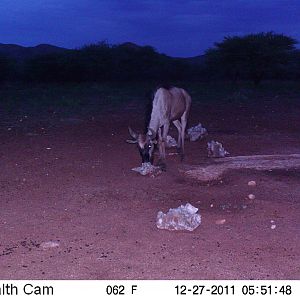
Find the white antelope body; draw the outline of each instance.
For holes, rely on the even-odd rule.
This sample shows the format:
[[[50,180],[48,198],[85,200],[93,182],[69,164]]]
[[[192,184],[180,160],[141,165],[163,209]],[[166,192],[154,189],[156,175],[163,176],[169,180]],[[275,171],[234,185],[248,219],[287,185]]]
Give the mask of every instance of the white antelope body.
[[[171,121],[175,125],[178,131],[178,139],[177,144],[180,151],[181,157],[183,160],[184,152],[184,147],[185,131],[188,117],[191,105],[191,97],[184,89],[175,87],[169,88],[160,88],[155,92],[150,122],[149,123],[147,135],[137,134],[129,128],[130,135],[136,140],[132,141],[137,143],[143,162],[152,161],[153,147],[153,143],[155,143],[155,139],[157,136],[160,156],[160,162],[164,163],[166,155],[165,148],[167,137]]]

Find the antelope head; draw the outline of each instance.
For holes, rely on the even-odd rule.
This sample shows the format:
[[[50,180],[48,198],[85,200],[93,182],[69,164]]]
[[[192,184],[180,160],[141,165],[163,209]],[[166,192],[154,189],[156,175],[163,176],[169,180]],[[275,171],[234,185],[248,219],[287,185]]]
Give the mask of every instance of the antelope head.
[[[134,131],[129,127],[129,129],[128,127],[129,133],[132,138],[131,140],[127,140],[128,143],[137,144],[138,149],[141,157],[142,159],[142,163],[153,162],[153,157],[155,144],[157,143],[156,139],[156,135],[154,131],[150,128],[149,129],[147,133],[148,134],[141,134],[137,133]]]

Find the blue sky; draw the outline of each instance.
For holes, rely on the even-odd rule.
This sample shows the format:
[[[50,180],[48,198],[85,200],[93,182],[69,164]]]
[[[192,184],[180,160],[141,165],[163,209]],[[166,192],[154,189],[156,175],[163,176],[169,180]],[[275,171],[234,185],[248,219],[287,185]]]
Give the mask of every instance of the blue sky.
[[[200,0],[165,1],[144,0],[13,0],[0,0],[0,43],[13,43],[25,46],[32,46],[42,43],[47,43],[69,48],[75,48],[87,44],[105,40],[112,44],[130,41],[142,45],[150,45],[154,47],[160,52],[175,56],[187,57],[201,54],[215,42],[222,40],[224,36],[233,35],[240,35],[264,31],[272,31],[289,35],[300,41],[300,0]]]

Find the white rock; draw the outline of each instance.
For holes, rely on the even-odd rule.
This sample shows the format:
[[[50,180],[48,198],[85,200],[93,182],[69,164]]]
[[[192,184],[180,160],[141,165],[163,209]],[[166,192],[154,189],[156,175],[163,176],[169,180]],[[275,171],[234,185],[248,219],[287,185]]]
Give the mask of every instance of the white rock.
[[[211,140],[213,141],[207,143],[208,157],[219,158],[224,157],[230,154],[229,152],[225,150],[222,144],[216,141]]]
[[[201,139],[207,135],[208,133],[206,128],[202,127],[202,124],[200,123],[196,126],[192,127],[187,130],[187,134],[190,140],[191,141],[195,141],[199,139],[199,138]]]
[[[171,208],[165,215],[162,211],[158,211],[156,223],[158,229],[177,230],[185,230],[192,231],[198,227],[201,223],[201,217],[199,213],[197,215],[198,209],[189,203],[184,206],[184,204],[177,208],[173,209]]]
[[[55,241],[46,241],[48,242],[43,242],[40,244],[40,248],[44,250],[46,250],[52,248],[59,247],[60,243],[59,245],[59,242]]]
[[[142,166],[140,167],[132,168],[132,171],[134,171],[139,173],[144,176],[150,174],[154,174],[154,173],[158,175],[161,171],[159,167],[154,166],[150,163],[142,163]]]
[[[166,142],[168,147],[177,147],[177,143],[176,141],[172,136],[168,135],[167,136],[167,140]]]

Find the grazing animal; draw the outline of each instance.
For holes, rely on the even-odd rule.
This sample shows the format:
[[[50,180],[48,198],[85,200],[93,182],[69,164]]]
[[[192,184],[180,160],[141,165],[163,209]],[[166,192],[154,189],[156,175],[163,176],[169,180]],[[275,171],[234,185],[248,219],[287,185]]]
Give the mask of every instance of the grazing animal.
[[[150,123],[149,121],[148,132],[145,134],[138,134],[129,127],[129,132],[133,140],[126,140],[130,143],[137,143],[140,154],[142,158],[142,162],[153,162],[154,144],[158,143],[160,157],[159,159],[159,163],[164,169],[166,154],[165,149],[168,131],[172,121],[178,131],[178,137],[177,146],[182,160],[184,156],[184,147],[185,131],[188,117],[191,105],[191,97],[184,89],[175,87],[165,88],[162,87],[157,89],[154,95]]]

